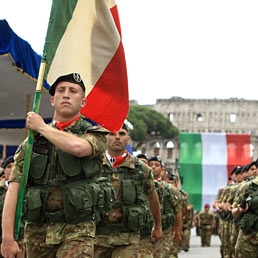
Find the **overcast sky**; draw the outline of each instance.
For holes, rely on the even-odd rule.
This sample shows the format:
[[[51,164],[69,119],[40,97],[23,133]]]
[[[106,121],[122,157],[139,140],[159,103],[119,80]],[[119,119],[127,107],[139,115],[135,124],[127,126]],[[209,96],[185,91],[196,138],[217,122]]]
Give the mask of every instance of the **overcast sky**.
[[[186,98],[226,98],[235,97],[249,99],[258,99],[257,89],[258,81],[258,0],[239,1],[235,0],[158,0],[117,0],[128,72],[130,99],[136,99],[141,104],[154,104],[158,98],[169,98],[173,96],[180,96]],[[28,41],[38,54],[42,54],[52,0],[41,1],[35,0],[7,0],[1,2],[0,19],[6,19],[11,27],[19,36]]]

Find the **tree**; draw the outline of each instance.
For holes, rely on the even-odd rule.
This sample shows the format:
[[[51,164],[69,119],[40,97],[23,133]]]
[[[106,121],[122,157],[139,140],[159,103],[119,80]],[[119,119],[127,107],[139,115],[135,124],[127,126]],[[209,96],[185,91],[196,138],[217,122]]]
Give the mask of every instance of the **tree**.
[[[135,149],[142,145],[150,136],[160,136],[165,139],[169,139],[173,138],[178,135],[178,129],[173,125],[169,119],[164,117],[161,113],[147,107],[138,105],[130,105],[129,111],[127,119],[133,126],[133,131],[132,129],[131,136],[132,140],[136,142],[137,144]]]

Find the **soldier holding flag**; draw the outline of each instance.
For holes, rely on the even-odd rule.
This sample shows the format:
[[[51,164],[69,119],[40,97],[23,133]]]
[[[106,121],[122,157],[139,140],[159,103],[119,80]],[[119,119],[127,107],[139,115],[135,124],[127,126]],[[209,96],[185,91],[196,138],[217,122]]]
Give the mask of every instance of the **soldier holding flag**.
[[[100,174],[103,155],[105,150],[105,132],[102,128],[91,125],[80,117],[80,109],[85,106],[85,85],[78,74],[69,74],[58,78],[50,88],[51,103],[55,110],[54,119],[52,125],[46,125],[40,115],[30,111],[27,116],[27,126],[36,133],[32,154],[27,188],[24,205],[24,214],[27,221],[25,229],[25,240],[27,257],[72,257],[82,255],[93,256],[93,249],[95,232],[94,215],[93,211],[98,204],[92,201],[99,193],[97,186],[96,178]],[[15,157],[14,168],[11,173],[3,214],[3,239],[1,251],[4,257],[18,257],[19,249],[14,237],[13,229],[15,212],[19,188],[23,170],[23,164],[27,140],[25,140],[16,151]]]

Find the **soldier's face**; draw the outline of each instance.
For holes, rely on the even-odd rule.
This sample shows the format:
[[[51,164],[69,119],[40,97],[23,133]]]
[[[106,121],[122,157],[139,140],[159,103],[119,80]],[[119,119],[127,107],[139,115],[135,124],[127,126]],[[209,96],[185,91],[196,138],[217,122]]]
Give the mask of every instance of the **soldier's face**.
[[[128,143],[129,143],[130,137],[128,136],[128,132],[124,129],[120,129],[116,134],[112,133],[109,133],[107,137],[107,149],[113,151],[123,151],[125,150]]]
[[[54,107],[57,113],[65,117],[76,116],[79,112],[80,114],[80,109],[86,105],[86,100],[84,96],[84,93],[80,86],[77,84],[69,82],[59,82],[56,87],[54,96],[52,97],[51,98],[51,103]]]
[[[236,181],[238,182],[242,182],[243,180],[243,173],[239,173],[241,174],[237,174],[236,177]]]
[[[254,176],[258,175],[257,174],[257,169],[255,165],[254,165],[250,167],[248,171],[248,173],[249,177]]]
[[[248,178],[249,174],[249,172],[248,171],[244,171],[243,174],[243,180],[246,180]]]
[[[152,172],[154,175],[154,176],[156,179],[160,177],[162,172],[162,167],[159,161],[150,161],[149,164],[150,168],[151,166]]]

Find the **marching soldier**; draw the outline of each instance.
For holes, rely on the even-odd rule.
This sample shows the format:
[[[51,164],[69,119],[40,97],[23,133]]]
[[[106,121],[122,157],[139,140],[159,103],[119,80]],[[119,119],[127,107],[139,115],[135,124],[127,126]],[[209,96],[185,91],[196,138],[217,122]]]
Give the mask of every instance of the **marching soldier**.
[[[144,224],[147,213],[147,207],[149,204],[149,209],[154,221],[150,237],[153,242],[158,241],[162,236],[160,208],[158,196],[154,186],[151,169],[136,158],[132,157],[125,149],[130,139],[127,127],[124,123],[122,128],[115,134],[109,133],[107,137],[107,150],[103,164],[103,177],[112,184],[114,191],[113,201],[110,205],[110,210],[106,211],[101,221],[97,226],[96,236],[94,248],[94,257],[137,257],[139,252],[140,235],[140,231]]]
[[[200,228],[201,239],[201,243],[202,247],[207,246],[209,247],[210,245],[212,232],[212,228],[215,228],[215,221],[213,213],[208,209],[210,209],[210,205],[209,204],[205,204],[204,206],[204,210],[201,211],[198,215],[198,224]]]
[[[32,152],[27,189],[25,194],[24,207],[24,214],[26,221],[24,239],[26,246],[27,257],[67,257],[84,256],[93,257],[93,251],[95,232],[95,225],[94,220],[103,200],[104,193],[99,187],[97,179],[101,172],[103,155],[106,147],[106,130],[92,125],[84,120],[80,113],[80,109],[86,105],[85,92],[85,86],[79,74],[74,73],[59,77],[50,88],[51,103],[55,110],[53,122],[50,126],[45,123],[41,116],[33,112],[27,114],[27,126],[36,133]],[[17,149],[14,159],[14,166],[10,175],[8,189],[4,206],[2,227],[3,231],[3,239],[1,251],[4,257],[17,257],[20,252],[17,244],[14,240],[14,220],[19,188],[23,171],[23,167],[27,138]]]

